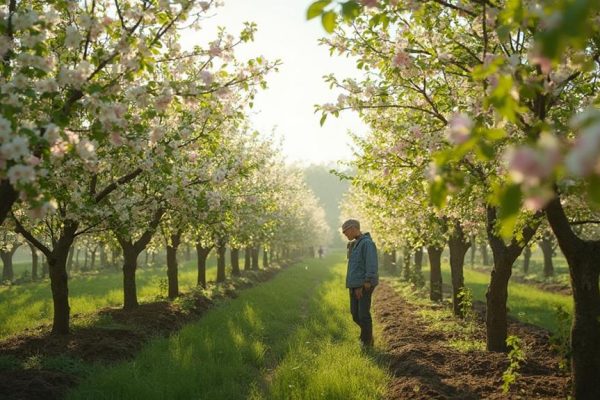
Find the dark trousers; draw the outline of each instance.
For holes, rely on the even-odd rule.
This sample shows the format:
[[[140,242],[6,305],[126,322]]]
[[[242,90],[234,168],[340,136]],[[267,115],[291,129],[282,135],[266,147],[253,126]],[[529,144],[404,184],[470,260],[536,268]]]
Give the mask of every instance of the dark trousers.
[[[361,329],[360,340],[365,344],[371,344],[373,340],[372,325],[372,319],[370,311],[371,305],[371,299],[374,288],[367,290],[363,288],[363,294],[361,298],[357,299],[353,289],[349,289],[350,295],[350,309],[353,320]]]

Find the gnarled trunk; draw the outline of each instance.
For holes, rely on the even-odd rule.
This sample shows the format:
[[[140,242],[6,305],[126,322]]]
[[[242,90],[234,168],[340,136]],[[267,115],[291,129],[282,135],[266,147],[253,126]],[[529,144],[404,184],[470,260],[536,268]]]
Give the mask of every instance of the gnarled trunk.
[[[226,262],[225,261],[226,245],[225,241],[218,241],[217,246],[217,273],[216,282],[219,283],[224,282],[226,278],[225,269]]]
[[[28,242],[28,244],[30,248],[32,259],[32,274],[31,272],[32,277],[31,277],[33,281],[37,280],[38,278],[39,258],[36,247],[32,244]]]
[[[206,272],[207,258],[213,246],[203,247],[200,241],[196,243],[197,261],[197,285],[206,288]]]
[[[423,247],[419,247],[415,250],[414,257],[414,271],[411,280],[416,286],[420,287],[424,285],[424,280],[422,276],[423,251]]]
[[[506,245],[503,239],[496,234],[497,212],[496,208],[488,205],[486,209],[488,240],[493,253],[494,265],[486,295],[486,327],[487,347],[488,351],[507,352],[506,340],[508,335],[507,307],[508,285],[514,263],[537,230],[538,222],[533,226],[528,226],[523,229],[521,240],[513,237],[510,244]]]
[[[600,240],[591,241],[583,240],[574,233],[565,214],[558,195],[546,206],[546,215],[569,266],[574,303],[574,312],[571,333],[573,392],[575,399],[600,399],[600,386],[597,381],[600,367]]]
[[[232,275],[235,276],[240,276],[239,257],[239,249],[237,248],[231,248],[230,251],[230,259],[232,270]]]
[[[554,244],[552,238],[545,235],[538,243],[539,246],[542,251],[543,255],[544,264],[543,268],[543,272],[545,277],[549,277],[554,276],[554,270],[553,259],[552,259],[554,251]]]
[[[458,221],[455,221],[453,233],[450,237],[448,242],[450,254],[450,260],[451,276],[453,291],[453,309],[454,315],[463,317],[463,311],[459,295],[464,288],[464,261],[466,253],[470,247],[470,243],[465,236],[462,227]]]
[[[258,264],[259,256],[260,246],[256,246],[252,248],[252,256],[251,260],[252,264],[251,269],[254,270],[258,270],[259,268],[259,262]]]
[[[411,254],[408,248],[406,246],[403,250],[403,277],[406,282],[410,281],[411,274],[411,270],[410,266],[411,262]]]
[[[251,269],[251,257],[252,251],[251,247],[246,247],[244,251],[244,270],[246,270],[246,271]]]
[[[168,288],[168,296],[170,299],[174,299],[179,296],[178,273],[177,252],[180,242],[182,231],[178,231],[171,235],[170,236],[167,245],[167,266]]]
[[[523,251],[523,270],[524,274],[528,274],[529,273],[529,269],[531,257],[532,254],[530,246],[526,246]]]
[[[131,240],[124,240],[120,242],[123,253],[124,262],[123,263],[123,280],[124,300],[123,309],[132,309],[138,307],[136,280],[137,260],[139,253]]]
[[[14,252],[10,251],[0,251],[0,259],[2,260],[3,264],[2,277],[2,281],[14,281],[13,256]]]
[[[430,265],[430,299],[433,301],[442,301],[443,298],[442,287],[441,256],[443,251],[443,248],[439,246],[428,246],[427,249],[428,253],[428,257]]]
[[[18,198],[18,193],[13,187],[10,183],[8,179],[0,179],[0,226],[2,226],[13,205]]]

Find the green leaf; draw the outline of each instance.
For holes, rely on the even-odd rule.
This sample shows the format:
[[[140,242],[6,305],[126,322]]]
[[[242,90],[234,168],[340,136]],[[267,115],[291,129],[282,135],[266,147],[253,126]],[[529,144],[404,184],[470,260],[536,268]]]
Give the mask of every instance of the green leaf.
[[[324,124],[327,118],[327,114],[323,113],[321,118],[320,119],[320,126],[322,127]]]
[[[333,33],[337,25],[337,15],[334,11],[329,11],[322,14],[322,24],[325,30],[329,33]]]
[[[499,206],[499,212],[498,217],[500,224],[500,233],[503,238],[510,238],[513,234],[514,229],[517,222],[519,212],[521,208],[522,193],[519,185],[512,184],[500,188],[500,193],[498,194]]]
[[[342,4],[342,15],[346,21],[351,21],[357,18],[360,14],[361,7],[355,2],[357,1],[348,1]]]
[[[433,205],[438,208],[442,208],[445,204],[446,200],[447,190],[445,183],[441,178],[434,180],[430,185],[429,190],[430,194],[430,198]]]
[[[307,20],[310,20],[322,14],[325,7],[331,3],[331,0],[320,0],[312,3],[309,7],[307,11]]]

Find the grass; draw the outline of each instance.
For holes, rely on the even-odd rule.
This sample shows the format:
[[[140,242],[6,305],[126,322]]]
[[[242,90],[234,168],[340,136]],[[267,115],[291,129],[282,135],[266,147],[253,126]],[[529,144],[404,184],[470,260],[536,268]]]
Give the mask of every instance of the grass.
[[[524,322],[539,326],[555,333],[563,329],[557,311],[559,307],[565,310],[572,315],[573,304],[572,297],[539,289],[531,285],[518,283],[510,281],[508,288],[508,307],[510,315]],[[465,284],[472,292],[474,301],[486,301],[485,293],[489,284],[490,274],[472,270],[465,263],[464,274]],[[451,284],[451,278],[449,265],[446,259],[442,264],[443,282]],[[424,261],[423,270],[424,275],[428,282],[429,270],[428,263]]]
[[[351,320],[347,309],[348,295],[343,282],[345,267],[341,252],[322,259],[303,262],[280,272],[273,280],[241,292],[238,298],[226,301],[206,314],[199,322],[191,324],[170,338],[158,339],[146,346],[134,360],[111,367],[101,367],[69,395],[70,399],[315,399],[377,399],[383,397],[388,377],[384,366],[379,365],[375,356],[360,352],[357,338],[358,329]]]
[[[32,328],[44,323],[51,323],[53,315],[52,300],[49,280],[10,286],[0,286],[0,339],[28,328]],[[69,291],[71,314],[86,314],[94,312],[99,308],[110,306],[119,306],[123,304],[122,277],[122,272],[115,270],[75,275],[69,281]],[[161,295],[167,295],[163,292],[164,284],[160,282],[166,279],[166,267],[160,268],[140,268],[137,272],[137,284],[138,296],[141,301],[150,301]],[[180,290],[184,291],[196,286],[197,274],[194,260],[180,264],[179,273],[179,280]],[[216,277],[216,270],[214,258],[210,258],[207,270],[207,279],[213,281]]]

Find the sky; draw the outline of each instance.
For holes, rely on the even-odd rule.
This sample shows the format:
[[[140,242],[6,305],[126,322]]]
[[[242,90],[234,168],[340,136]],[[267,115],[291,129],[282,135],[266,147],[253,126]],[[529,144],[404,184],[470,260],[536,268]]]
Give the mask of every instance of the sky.
[[[262,56],[269,60],[281,60],[282,64],[279,71],[268,76],[268,89],[258,94],[250,118],[255,129],[266,134],[273,132],[282,143],[282,150],[288,162],[304,164],[335,162],[339,160],[347,160],[352,157],[351,142],[348,130],[361,135],[366,132],[366,127],[355,113],[348,111],[340,114],[340,118],[329,117],[322,128],[319,124],[320,114],[314,114],[314,104],[335,103],[339,93],[331,90],[321,77],[332,72],[339,77],[359,76],[352,60],[344,57],[331,57],[327,47],[319,46],[318,39],[326,35],[318,19],[307,21],[305,17],[310,0],[225,0],[224,6],[216,9],[214,16],[204,22],[204,28],[193,35],[207,35],[209,41],[215,36],[216,26],[224,26],[230,34],[239,34],[245,21],[257,22],[258,30],[254,42],[246,44],[236,50],[236,56],[243,58]]]

